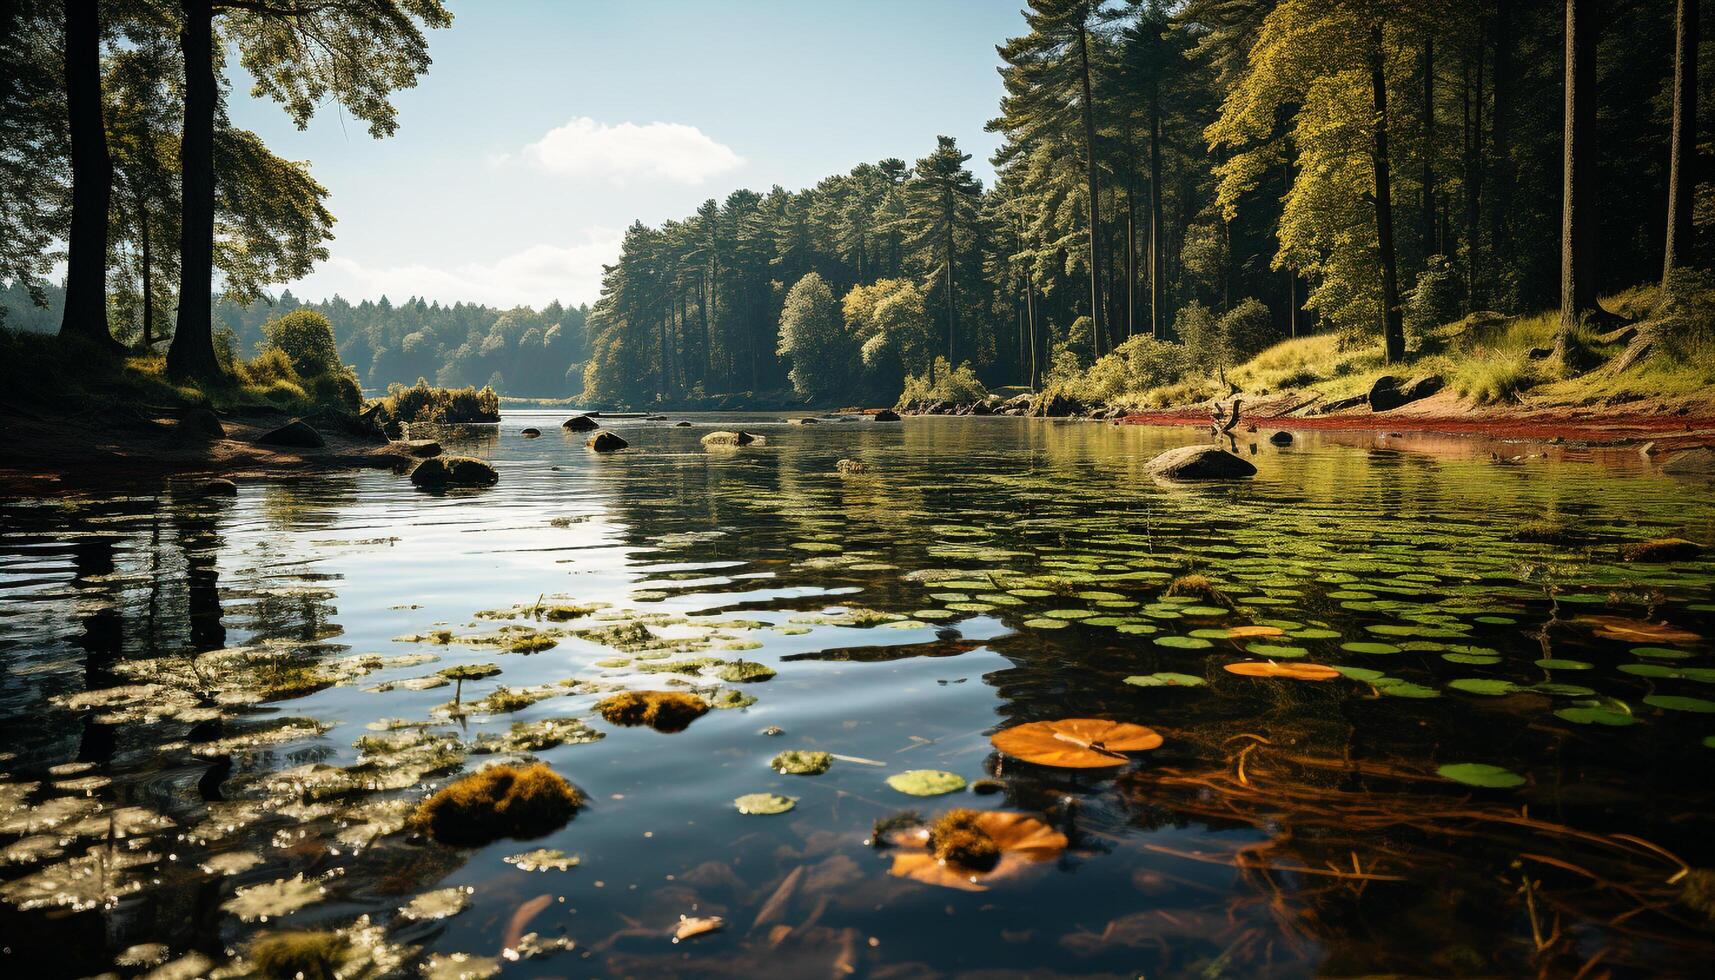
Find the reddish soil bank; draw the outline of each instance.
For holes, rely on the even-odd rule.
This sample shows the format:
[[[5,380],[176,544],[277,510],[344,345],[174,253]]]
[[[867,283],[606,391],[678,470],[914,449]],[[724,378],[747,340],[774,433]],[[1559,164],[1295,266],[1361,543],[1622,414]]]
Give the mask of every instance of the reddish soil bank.
[[[1715,416],[1702,415],[1591,413],[1574,409],[1491,414],[1409,414],[1399,411],[1378,414],[1361,412],[1306,416],[1241,413],[1239,432],[1252,425],[1262,429],[1398,432],[1417,432],[1474,436],[1497,440],[1549,441],[1555,439],[1605,444],[1654,441],[1663,450],[1715,444]],[[1140,425],[1210,425],[1207,409],[1184,409],[1130,414],[1114,420],[1115,424]]]
[[[221,418],[227,438],[201,441],[181,434],[170,416],[115,406],[98,408],[74,415],[49,414],[0,404],[0,495],[40,497],[71,494],[87,490],[151,490],[170,479],[225,478],[298,472],[308,473],[357,468],[408,468],[417,462],[406,443],[372,441],[322,427],[326,447],[302,449],[253,445],[253,439],[289,420],[284,414]]]

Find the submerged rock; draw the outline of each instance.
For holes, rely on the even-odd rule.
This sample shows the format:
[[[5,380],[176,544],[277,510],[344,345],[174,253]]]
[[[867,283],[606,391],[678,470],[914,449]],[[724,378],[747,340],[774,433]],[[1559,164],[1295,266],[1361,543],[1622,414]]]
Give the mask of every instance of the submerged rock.
[[[418,805],[410,822],[439,843],[455,846],[480,846],[502,838],[528,839],[543,836],[564,826],[584,802],[579,792],[545,764],[526,766],[495,765],[481,770],[452,783]]]
[[[562,422],[562,428],[574,432],[593,431],[599,428],[599,423],[587,415],[576,415]]]
[[[1624,546],[1621,550],[1622,555],[1628,562],[1668,562],[1696,558],[1703,550],[1702,546],[1694,542],[1681,538],[1664,538],[1646,541]]]
[[[419,458],[427,458],[439,456],[443,449],[437,441],[430,439],[418,439],[416,440],[398,440],[398,444],[411,456]]]
[[[586,441],[586,448],[599,452],[611,452],[621,450],[628,447],[628,442],[613,432],[604,430],[598,432]]]
[[[533,427],[528,427],[523,429],[522,429],[520,434],[526,438],[535,438],[541,435],[540,429]]]
[[[1152,474],[1174,480],[1206,480],[1235,479],[1253,476],[1257,471],[1254,465],[1238,456],[1214,446],[1193,446],[1182,447],[1161,453],[1147,465]]]
[[[226,438],[226,433],[223,425],[213,411],[206,408],[194,408],[185,414],[178,422],[175,428],[180,435],[188,439],[205,440],[211,441]]]
[[[1269,442],[1276,446],[1287,446],[1293,444],[1294,438],[1293,433],[1283,430],[1279,430],[1269,436]]]
[[[411,471],[411,481],[419,487],[438,488],[453,486],[490,486],[498,482],[498,474],[490,464],[476,458],[460,456],[448,456],[426,459]]]
[[[762,439],[742,430],[736,432],[723,430],[709,433],[702,437],[701,444],[707,447],[718,447],[743,446],[762,441]]]
[[[325,439],[318,431],[300,419],[294,419],[284,425],[263,434],[254,441],[256,445],[272,446],[292,448],[321,448],[325,446]]]

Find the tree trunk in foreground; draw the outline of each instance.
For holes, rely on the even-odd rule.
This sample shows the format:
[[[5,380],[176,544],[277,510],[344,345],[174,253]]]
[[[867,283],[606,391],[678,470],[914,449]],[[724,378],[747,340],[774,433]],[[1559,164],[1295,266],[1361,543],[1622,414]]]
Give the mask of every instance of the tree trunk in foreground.
[[[1698,0],[1678,0],[1676,20],[1676,52],[1674,77],[1668,208],[1663,277],[1664,284],[1676,267],[1689,262],[1693,243],[1693,198],[1697,181],[1696,166],[1697,149],[1696,132],[1698,13]]]
[[[1388,119],[1382,31],[1379,24],[1372,31],[1370,61],[1375,123],[1373,157],[1375,210],[1378,247],[1381,264],[1384,346],[1386,360],[1389,364],[1404,361],[1405,342],[1399,296],[1392,206],[1388,138]]]
[[[1572,328],[1597,307],[1594,271],[1596,252],[1594,203],[1595,177],[1592,141],[1595,123],[1596,32],[1591,0],[1565,0],[1563,147],[1563,203],[1561,227],[1561,327]]]
[[[66,38],[64,75],[70,131],[72,179],[72,210],[68,239],[68,260],[65,303],[59,336],[84,338],[116,351],[120,346],[111,336],[107,317],[106,274],[109,211],[113,168],[105,140],[100,61],[100,27],[97,0],[65,0]]]
[[[212,345],[212,310],[214,211],[213,135],[216,86],[212,54],[212,0],[183,0],[184,21],[180,37],[185,65],[184,117],[181,156],[182,213],[180,282],[176,327],[166,362],[173,377],[212,378],[222,371]]]

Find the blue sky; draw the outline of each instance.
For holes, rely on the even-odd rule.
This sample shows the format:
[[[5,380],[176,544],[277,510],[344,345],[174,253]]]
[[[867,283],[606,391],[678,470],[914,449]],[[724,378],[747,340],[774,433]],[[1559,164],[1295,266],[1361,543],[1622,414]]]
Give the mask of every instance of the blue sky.
[[[994,46],[1023,29],[1018,0],[563,0],[452,0],[455,24],[431,36],[432,68],[417,88],[397,94],[400,129],[391,139],[373,140],[364,125],[329,105],[300,133],[275,104],[249,97],[249,83],[234,66],[231,116],[288,158],[310,161],[338,219],[330,260],[290,289],[305,299],[424,296],[504,305],[594,301],[602,262],[614,260],[620,233],[634,218],[653,224],[690,213],[700,201],[743,187],[803,187],[862,161],[897,155],[909,162],[930,151],[938,134],[955,136],[986,183],[997,138],[983,131],[1001,96]]]

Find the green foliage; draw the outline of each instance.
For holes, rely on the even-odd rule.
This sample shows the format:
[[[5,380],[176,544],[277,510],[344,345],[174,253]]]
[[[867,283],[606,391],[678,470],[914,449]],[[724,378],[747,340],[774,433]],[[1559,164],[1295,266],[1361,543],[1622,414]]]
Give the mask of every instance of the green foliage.
[[[904,388],[899,401],[900,405],[945,401],[956,404],[971,404],[987,397],[988,391],[982,384],[968,362],[962,363],[956,368],[949,366],[945,358],[936,356],[933,368],[935,382],[931,385],[927,375],[908,374],[904,381]]]
[[[264,324],[264,355],[277,352],[288,358],[291,367],[298,375],[308,377],[338,368],[339,356],[331,325],[326,317],[312,310],[298,308]]]
[[[478,390],[473,387],[450,389],[432,386],[420,378],[416,384],[409,387],[397,384],[390,385],[386,396],[379,400],[379,414],[383,422],[454,424],[499,421],[499,397],[490,387]]]
[[[1051,375],[1059,392],[1083,404],[1092,405],[1141,400],[1145,392],[1175,384],[1183,378],[1189,366],[1188,351],[1185,345],[1157,340],[1149,335],[1137,335],[1124,342],[1112,353],[1100,358],[1087,371],[1064,373],[1057,371]]]
[[[1680,364],[1700,366],[1707,370],[1715,370],[1715,274],[1705,270],[1677,268],[1667,278],[1651,316],[1667,354]]]
[[[789,375],[794,389],[801,397],[827,400],[849,384],[852,355],[851,346],[841,321],[841,310],[826,282],[814,271],[800,279],[788,293],[780,318],[777,354],[792,363]]]
[[[1463,307],[1463,287],[1458,274],[1451,261],[1440,255],[1432,255],[1426,261],[1426,268],[1418,274],[1416,284],[1406,296],[1404,308],[1404,326],[1413,334],[1420,334],[1458,318]]]

